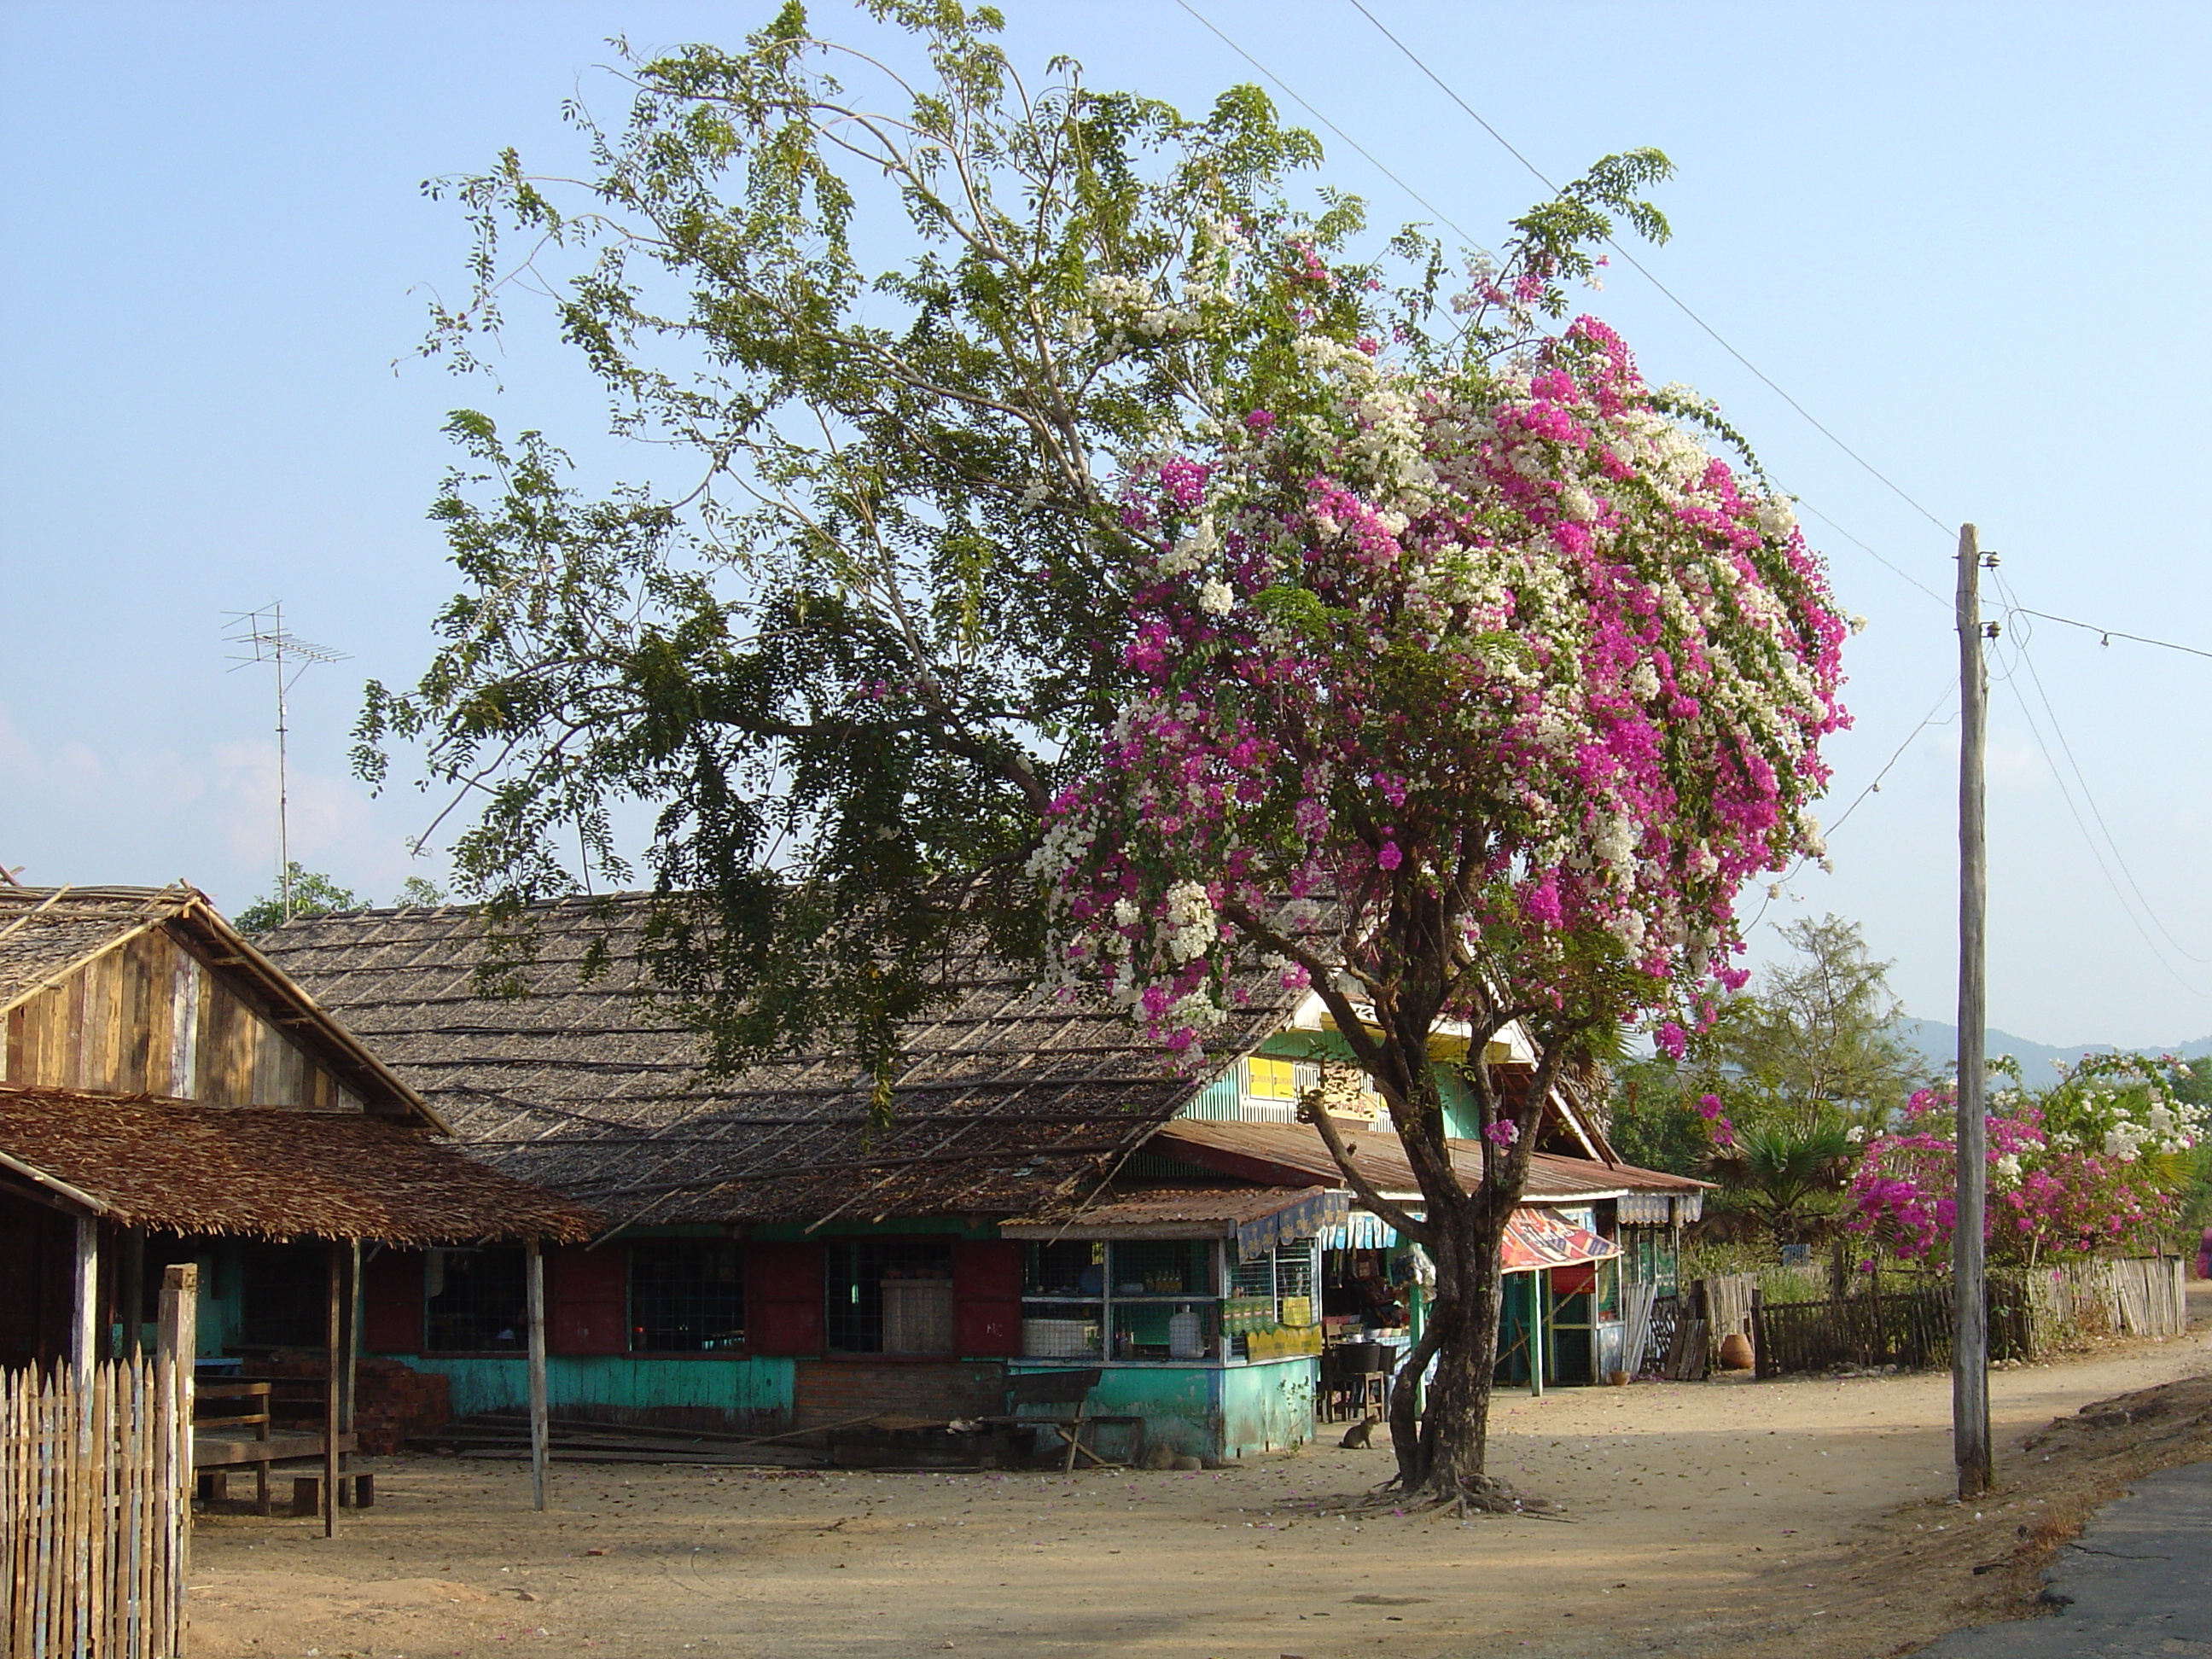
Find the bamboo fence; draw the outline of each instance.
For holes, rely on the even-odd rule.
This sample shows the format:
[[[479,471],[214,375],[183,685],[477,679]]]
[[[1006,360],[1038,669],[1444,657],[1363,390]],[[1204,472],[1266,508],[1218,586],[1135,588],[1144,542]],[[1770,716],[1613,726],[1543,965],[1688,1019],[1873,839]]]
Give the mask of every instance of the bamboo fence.
[[[184,1650],[184,1601],[189,1527],[191,1374],[171,1359],[149,1358],[100,1362],[80,1372],[0,1371],[0,1560],[7,1563],[6,1626],[0,1652],[12,1659],[176,1659]]]

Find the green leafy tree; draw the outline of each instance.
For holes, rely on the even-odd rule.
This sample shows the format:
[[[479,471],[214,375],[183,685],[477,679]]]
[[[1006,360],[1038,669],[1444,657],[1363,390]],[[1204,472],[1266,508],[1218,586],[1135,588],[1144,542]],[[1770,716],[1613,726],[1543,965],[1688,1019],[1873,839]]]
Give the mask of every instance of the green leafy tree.
[[[363,902],[350,890],[338,885],[328,874],[307,870],[295,860],[289,864],[289,909],[288,914],[285,885],[253,901],[231,918],[238,930],[250,933],[273,928],[288,919],[317,915],[360,908]]]
[[[427,878],[418,876],[410,876],[404,880],[393,901],[395,906],[430,908],[445,904],[448,896],[446,890]]]
[[[1097,969],[1080,927],[1102,919],[1084,848],[1121,848],[1131,895],[1178,921],[1121,923],[1176,958],[1148,983],[1115,982],[1162,1042],[1192,1051],[1173,1011],[1207,1002],[1264,950],[1326,1000],[1420,1175],[1425,1218],[1376,1202],[1441,1255],[1437,1304],[1409,1376],[1440,1360],[1422,1428],[1399,1437],[1405,1486],[1479,1499],[1503,1229],[1525,1181],[1547,1086],[1632,1016],[1676,1001],[1729,958],[1735,884],[1805,846],[1843,629],[1785,503],[1704,451],[1709,410],[1643,386],[1623,343],[1597,324],[1554,327],[1616,224],[1665,234],[1642,191],[1672,170],[1656,151],[1609,157],[1516,222],[1503,266],[1478,258],[1455,295],[1442,249],[1412,232],[1364,258],[1355,199],[1290,191],[1320,150],[1244,87],[1194,119],[1149,99],[1092,91],[1065,61],[1032,86],[1006,61],[989,9],[876,0],[871,11],[913,32],[929,67],[919,84],[811,34],[796,4],[734,52],[699,46],[624,65],[635,94],[618,129],[573,110],[592,159],[580,179],[532,173],[514,154],[453,186],[478,233],[472,295],[435,319],[429,349],[473,369],[511,295],[550,294],[557,326],[606,385],[618,430],[691,474],[587,495],[541,434],[505,437],[479,412],[451,422],[467,459],[436,504],[467,586],[438,619],[444,644],[413,689],[370,688],[358,763],[380,781],[391,743],[410,741],[480,814],[454,847],[458,882],[508,916],[530,897],[629,878],[611,828],[624,802],[658,810],[647,859],[662,901],[646,945],[655,980],[729,1068],[804,1042],[857,1046],[887,1107],[899,1026],[945,995],[947,961],[973,944],[1044,971],[1049,922],[1071,976]],[[1258,861],[1152,818],[1125,722],[1188,690],[1191,779],[1265,822]],[[1479,1195],[1464,1191],[1448,1152],[1431,1032],[1464,1018],[1474,1053],[1517,1024],[1540,1051],[1532,1085],[1513,1095],[1480,1060],[1468,1068],[1494,1158]],[[1325,562],[1346,525],[1306,494],[1334,466],[1376,555],[1304,570],[1297,536]],[[1273,903],[1327,866],[1347,933],[1322,939]],[[1233,741],[1244,687],[1273,687],[1256,746]],[[1205,480],[1244,469],[1217,536]],[[1316,743],[1312,768],[1270,782],[1265,767]],[[1245,599],[1235,639],[1202,637]]]

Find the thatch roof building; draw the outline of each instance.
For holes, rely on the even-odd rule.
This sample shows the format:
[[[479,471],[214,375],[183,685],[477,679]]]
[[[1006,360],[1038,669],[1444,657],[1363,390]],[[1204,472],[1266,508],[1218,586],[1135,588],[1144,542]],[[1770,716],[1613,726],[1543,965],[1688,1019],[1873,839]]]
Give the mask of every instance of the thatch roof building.
[[[653,1006],[638,949],[652,901],[633,895],[549,902],[526,913],[525,995],[488,997],[480,981],[489,943],[482,914],[466,908],[374,910],[294,921],[257,938],[262,952],[339,1018],[446,1120],[474,1157],[629,1222],[768,1222],[1024,1212],[1096,1185],[1182,1105],[1204,1079],[1175,1073],[1116,1010],[1038,996],[1020,976],[978,957],[951,965],[952,1000],[907,1030],[888,1127],[871,1127],[872,1081],[848,1054],[826,1048],[758,1064],[733,1078],[706,1075],[701,1039]],[[1255,973],[1249,1008],[1215,1038],[1218,1071],[1279,1029],[1297,994]]]

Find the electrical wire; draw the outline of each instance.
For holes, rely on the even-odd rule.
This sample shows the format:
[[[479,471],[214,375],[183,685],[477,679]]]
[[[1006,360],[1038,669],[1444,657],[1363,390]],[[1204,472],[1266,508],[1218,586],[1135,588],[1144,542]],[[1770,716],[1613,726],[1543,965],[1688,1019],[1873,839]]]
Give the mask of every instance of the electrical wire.
[[[2116,638],[2212,659],[2212,650],[2126,632],[2031,609],[2009,602],[2007,608],[2011,614],[2027,616],[2057,623],[2100,635],[2106,647]]]
[[[1853,798],[1836,820],[1823,830],[1824,836],[1834,836],[1870,794],[1880,792],[1880,786],[1921,734],[1933,724],[1948,724],[1952,716],[1945,714],[1939,722],[1938,715],[1957,694],[1956,685],[1947,683],[1924,715],[1900,743],[1873,779]],[[1802,869],[1806,860],[1802,855],[1789,869],[1767,887],[1765,900],[1744,930],[1747,934],[1756,930],[1781,890]]]
[[[2175,951],[2191,962],[2212,966],[2212,957],[2199,956],[2181,943],[2162,921],[2126,860],[2066,734],[2028,647],[2033,631],[2017,627],[2009,631],[2012,648],[2027,672],[2082,798],[2103,836],[2105,842],[2142,912]],[[2009,615],[2036,615],[2017,606],[2008,585],[2000,577],[1992,580]],[[2045,758],[2056,775],[2057,763],[2047,746],[2043,746]],[[2025,714],[2025,697],[2018,690],[2016,674],[2006,676],[2022,701]],[[2087,827],[2076,814],[2076,821],[2087,836]],[[2126,903],[2114,882],[2115,893]],[[2043,744],[2040,732],[2037,732],[2038,743]]]
[[[1314,105],[1308,101],[1187,0],[1177,0],[1177,4],[1289,98],[1371,164],[1401,191],[1468,245],[1477,240]]]
[[[1687,318],[1854,462],[1947,536],[1955,531],[1845,441],[1720,333],[1621,244],[1608,235],[1607,243]],[[1563,192],[1549,178],[1370,10],[1363,0],[1347,2],[1415,66],[1555,196]]]

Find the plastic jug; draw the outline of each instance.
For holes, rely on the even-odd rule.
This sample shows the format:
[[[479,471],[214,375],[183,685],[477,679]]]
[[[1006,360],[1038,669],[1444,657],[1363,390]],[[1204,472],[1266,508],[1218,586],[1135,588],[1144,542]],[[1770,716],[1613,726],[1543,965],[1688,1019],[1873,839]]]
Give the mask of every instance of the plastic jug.
[[[1197,1359],[1204,1357],[1203,1326],[1200,1317],[1185,1304],[1168,1321],[1169,1355],[1176,1359]]]

